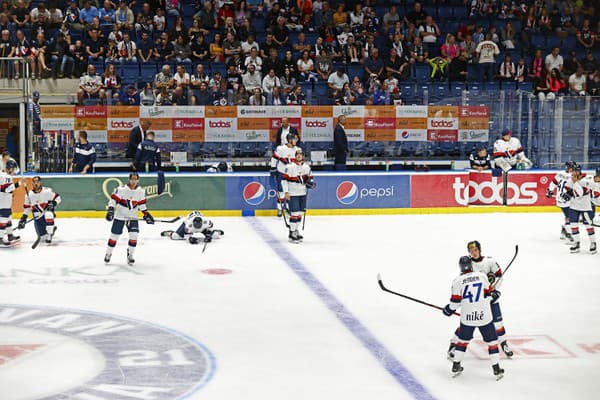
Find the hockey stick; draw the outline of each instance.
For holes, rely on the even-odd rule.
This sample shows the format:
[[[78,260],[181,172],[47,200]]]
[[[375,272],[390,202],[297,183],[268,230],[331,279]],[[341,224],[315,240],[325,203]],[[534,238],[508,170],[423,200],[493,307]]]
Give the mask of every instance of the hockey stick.
[[[381,278],[380,274],[378,274],[377,277],[380,288],[384,291],[404,298],[439,310],[444,310],[444,308],[415,298],[406,295],[387,289],[384,285]],[[452,313],[460,317],[460,313],[456,312]]]
[[[286,217],[286,214],[292,215],[291,214],[289,211],[287,200],[286,199],[282,205],[282,218],[284,223],[287,229],[288,228],[289,230],[290,226],[288,220]]]
[[[181,218],[182,217],[178,216],[174,218],[169,220],[159,219],[157,219],[153,220],[156,222],[167,223],[173,223],[181,219]],[[144,221],[144,218],[138,218],[138,221]]]
[[[501,277],[497,280],[496,280],[492,286],[492,289],[495,289],[496,286],[504,276],[507,272],[510,267],[513,263],[517,256],[519,251],[519,246],[517,245],[519,244],[515,245],[515,252],[511,260],[508,264]]]
[[[202,248],[202,253],[204,253],[207,247],[208,242],[209,243],[208,241],[204,241],[203,250]]]

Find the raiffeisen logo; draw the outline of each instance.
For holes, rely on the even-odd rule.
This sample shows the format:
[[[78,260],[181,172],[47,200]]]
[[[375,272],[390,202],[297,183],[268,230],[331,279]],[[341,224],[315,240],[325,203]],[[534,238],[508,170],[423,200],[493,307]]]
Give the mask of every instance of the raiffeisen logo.
[[[486,204],[502,204],[503,200],[501,191],[503,186],[502,182],[496,177],[492,177],[491,181],[478,183],[471,181],[467,184],[463,183],[459,177],[456,177],[453,186],[455,199],[458,204],[465,205],[474,202],[480,202]],[[537,182],[525,182],[519,186],[513,182],[508,182],[507,190],[508,190],[507,204],[526,205],[534,204],[538,201],[537,186]]]
[[[394,197],[394,186],[384,187],[363,187],[359,188],[353,181],[343,181],[338,186],[336,190],[336,196],[338,201],[344,205],[348,205],[352,204],[358,200],[371,197],[375,198],[390,197]]]
[[[256,206],[263,202],[267,194],[265,187],[261,183],[257,182],[250,182],[244,187],[243,192],[243,198],[245,202],[251,205]]]

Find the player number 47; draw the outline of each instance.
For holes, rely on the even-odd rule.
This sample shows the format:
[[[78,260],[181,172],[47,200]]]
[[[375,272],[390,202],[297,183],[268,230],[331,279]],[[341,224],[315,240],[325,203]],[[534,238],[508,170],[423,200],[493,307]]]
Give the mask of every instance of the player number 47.
[[[470,303],[477,302],[478,302],[479,299],[481,294],[482,284],[482,283],[478,282],[480,283],[475,283],[471,285],[466,285],[463,292],[462,297],[464,299],[468,299]],[[475,295],[475,299],[473,299],[473,295],[470,289],[471,286],[475,287],[477,290]]]

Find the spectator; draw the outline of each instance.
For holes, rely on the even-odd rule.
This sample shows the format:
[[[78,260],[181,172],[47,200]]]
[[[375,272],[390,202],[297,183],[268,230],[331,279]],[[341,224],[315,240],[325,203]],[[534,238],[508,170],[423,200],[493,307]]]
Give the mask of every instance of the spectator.
[[[108,105],[112,105],[111,101],[115,101],[119,99],[119,94],[121,87],[121,79],[118,75],[114,64],[108,64],[104,73],[102,77],[102,88],[106,96]]]
[[[231,65],[228,68],[226,76],[228,94],[233,94],[233,92],[237,91],[238,86],[242,83],[242,79],[241,75],[237,70],[235,66]]]
[[[76,40],[75,45],[70,51],[71,56],[74,61],[73,69],[71,72],[71,78],[79,78],[83,73],[86,67],[87,63],[87,59],[86,52],[84,48],[81,40]]]
[[[119,52],[117,43],[113,40],[109,40],[108,45],[105,52],[105,56],[104,60],[106,64],[111,63],[118,63],[120,58]]]
[[[286,99],[279,86],[275,86],[272,91],[270,95],[271,96],[267,96],[267,105],[277,106],[281,106],[286,105]]]
[[[208,83],[204,81],[200,81],[198,85],[196,90],[193,91],[192,104],[195,105],[211,105],[212,103],[211,93],[208,88]]]
[[[279,79],[276,75],[274,69],[270,69],[263,79],[262,82],[262,93],[266,95],[267,99],[271,96],[272,92],[275,87],[282,87]]]
[[[264,59],[263,67],[265,71],[270,71],[268,70],[273,69],[275,71],[276,75],[280,76],[282,75],[284,70],[282,61],[278,58],[277,52],[275,49],[271,49],[270,52],[269,56],[265,61]]]
[[[292,52],[290,50],[286,50],[284,58],[282,62],[282,67],[285,71],[285,68],[289,68],[293,76],[298,80],[297,63],[293,58]]]
[[[375,88],[372,98],[372,104],[375,105],[386,105],[390,104],[389,95],[387,91],[387,89],[385,85],[385,81],[382,85],[379,81],[376,81]]]
[[[370,8],[367,12],[365,18],[364,27],[365,25],[365,31],[370,35],[378,35],[381,30],[381,26],[379,18],[377,16],[374,8]],[[360,28],[359,25],[355,30]]]
[[[467,67],[467,52],[463,49],[456,58],[452,59],[448,66],[448,77],[451,82],[456,81],[466,81],[468,76]]]
[[[178,17],[180,16],[179,5],[179,1],[177,0],[165,0],[165,8],[167,16],[172,17]]]
[[[216,18],[216,14],[213,8],[212,2],[206,1],[201,4],[203,4],[203,8],[194,15],[194,19],[198,19],[200,21],[200,25],[204,35],[208,35],[213,30],[218,28],[218,24]]]
[[[505,25],[501,31],[501,41],[504,48],[509,49],[514,49],[515,47],[515,36],[516,34],[513,26],[511,22],[509,20]]]
[[[280,82],[283,90],[285,94],[289,94],[296,85],[296,80],[289,67],[286,67],[284,71],[283,75],[280,76]]]
[[[306,96],[302,91],[302,87],[298,85],[297,84],[290,92],[287,97],[286,101],[288,105],[302,105],[306,104]]]
[[[334,26],[339,30],[343,30],[347,23],[348,17],[348,15],[344,9],[345,8],[345,4],[343,2],[339,2],[341,3],[338,3],[336,11],[332,16]]]
[[[173,104],[171,91],[170,93],[167,88],[163,86],[159,91],[158,95],[156,97],[156,105],[159,106],[170,106]]]
[[[88,142],[87,131],[80,131],[78,135],[78,141],[75,147],[73,158],[68,173],[78,172],[85,176],[91,169],[93,172],[93,165],[96,160],[96,154],[94,146]]]
[[[234,18],[235,22],[237,25],[241,25],[244,21],[251,18],[251,13],[248,8],[246,1],[242,0],[236,6],[234,12]]]
[[[29,63],[31,69],[33,70],[34,56],[35,58],[34,51],[32,44],[27,40],[23,31],[19,29],[16,33],[15,53],[14,54],[15,57],[22,58],[25,62]],[[19,74],[20,66],[18,62],[14,62],[15,75],[15,79],[19,79]]]
[[[285,25],[286,19],[281,16],[277,18],[277,24],[272,31],[273,35],[273,39],[279,47],[288,47],[289,43],[289,29]]]
[[[246,73],[242,77],[243,84],[248,91],[254,92],[255,89],[260,89],[262,84],[262,78],[260,72],[256,71],[254,64],[250,64]]]
[[[108,41],[113,41],[117,43],[121,41],[123,37],[123,33],[122,32],[119,28],[117,24],[113,24],[113,30],[109,33],[108,37]],[[96,29],[98,36],[99,39],[102,40],[102,32],[100,29]],[[88,32],[92,30],[93,29],[88,29]]]
[[[209,57],[209,47],[205,40],[204,35],[197,35],[194,41],[191,46],[192,56],[192,60],[195,62],[199,62],[208,61]]]
[[[491,158],[484,146],[479,146],[475,152],[471,153],[469,160],[471,168],[481,172],[485,170],[491,169]]]
[[[261,57],[266,59],[270,53],[271,49],[275,49],[276,51],[280,48],[274,40],[273,35],[271,32],[267,32],[266,36],[266,40],[264,44],[260,44],[260,53]]]
[[[556,68],[551,70],[546,82],[545,86],[540,86],[539,96],[540,100],[553,100],[566,88],[566,84],[562,78],[560,71]]]
[[[231,19],[231,21],[230,25],[233,25],[233,19],[235,15],[233,10],[232,7],[232,3],[229,3],[225,2],[217,12],[217,16],[218,24],[220,27],[224,27],[228,25],[228,20]]]
[[[334,165],[336,170],[346,170],[346,158],[349,151],[347,136],[346,135],[344,125],[346,121],[346,117],[343,115],[339,115],[337,119],[338,123],[334,129]]]
[[[137,33],[143,32],[152,33],[154,29],[154,18],[155,16],[151,8],[149,3],[143,3],[141,10],[136,16],[135,29]]]
[[[486,76],[489,82],[493,81],[495,73],[495,56],[500,53],[498,46],[491,40],[491,36],[489,33],[486,35],[486,39],[478,44],[475,50],[478,56],[478,63],[482,73],[481,75],[482,77]]]
[[[334,104],[339,105],[351,105],[355,103],[356,99],[351,90],[349,83],[345,83],[341,90],[336,91],[334,99]]]
[[[422,43],[420,37],[415,37],[413,45],[410,51],[410,56],[411,64],[421,64],[426,62],[429,56],[429,52]]]
[[[535,51],[534,57],[532,60],[530,69],[529,78],[535,81],[540,80],[545,73],[544,61],[542,57],[542,51],[539,49]]]
[[[90,36],[89,40],[86,43],[86,53],[88,57],[88,63],[95,62],[104,62],[105,47],[104,46],[98,37],[98,31],[95,29],[89,32]],[[86,4],[89,4],[89,1],[86,1]]]
[[[595,74],[594,72],[592,79],[588,88],[588,90],[591,96],[600,96],[600,73],[596,72]]]
[[[173,49],[175,53],[176,63],[191,63],[191,48],[189,44],[185,40],[184,36],[178,36],[173,45]]]
[[[568,57],[564,60],[563,71],[565,75],[569,76],[573,74],[577,69],[579,67],[583,65],[577,59],[575,50],[571,50],[571,51]]]
[[[414,5],[414,10],[410,12],[405,15],[404,20],[405,24],[407,25],[411,23],[416,26],[420,26],[425,20],[428,14],[423,10],[420,2],[416,1]]]
[[[300,54],[305,50],[310,52],[311,50],[311,44],[307,43],[306,39],[306,35],[302,32],[300,32],[296,41],[292,46],[293,51],[298,53]]]
[[[80,79],[80,83],[79,88],[77,93],[79,105],[83,105],[85,99],[96,99],[100,100],[104,98],[105,94],[102,88],[103,84],[102,82],[102,78],[96,74],[95,68],[93,64],[89,64],[87,67],[87,74],[84,74]]]
[[[154,87],[159,90],[162,91],[163,88],[166,88],[168,90],[172,89],[175,85],[175,80],[172,74],[170,69],[170,65],[167,64],[163,65],[160,73],[156,74],[154,81]]]
[[[578,67],[575,73],[570,76],[568,80],[570,94],[575,96],[579,95],[580,96],[585,96],[587,88],[586,87],[586,77],[584,71],[582,67]]]
[[[246,41],[249,37],[251,34],[256,40],[257,34],[256,28],[251,24],[251,23],[250,19],[246,19],[240,27],[239,26],[238,33],[239,40]]]
[[[140,94],[137,90],[134,85],[128,85],[121,95],[120,100],[120,104],[128,106],[139,106],[141,102]]]
[[[200,35],[204,35],[204,33],[200,26],[200,23],[198,19],[193,19],[192,22],[192,26],[188,29],[187,36],[191,42],[195,41],[195,38]]]
[[[183,87],[184,91],[186,91],[186,93],[189,86],[190,88],[190,76],[188,72],[186,72],[185,67],[182,65],[177,65],[176,70],[176,74],[174,75],[174,79],[177,87]]]
[[[345,73],[343,68],[337,68],[336,72],[332,72],[329,76],[327,80],[329,89],[330,89],[330,93],[334,99],[337,95],[337,92],[342,90],[345,83],[349,83],[349,79],[347,74]]]
[[[237,36],[237,30],[234,24],[233,19],[234,18],[230,17],[226,19],[225,24],[221,29],[221,36],[222,38],[226,37],[227,33],[232,33],[236,38]]]
[[[594,72],[598,70],[599,65],[592,52],[588,51],[586,54],[585,58],[582,63],[582,66],[586,75],[591,76]]]
[[[80,11],[75,0],[71,0],[68,7],[65,12],[65,16],[64,23],[69,27],[76,30],[82,30],[84,25],[82,24],[80,16]]]
[[[10,38],[10,32],[8,29],[4,29],[1,31],[0,44],[0,57],[6,58],[14,56],[15,52],[15,47],[12,42]],[[11,68],[10,62],[0,60],[0,78],[11,78],[13,73]]]
[[[137,54],[139,58],[141,64],[150,63],[154,55],[153,44],[150,39],[148,31],[141,31],[141,38],[136,45],[137,49]]]
[[[467,35],[469,35],[472,37],[475,32],[475,21],[474,19],[470,19],[466,24],[460,26],[457,32],[457,36],[456,37],[459,42],[462,43],[466,41]]]
[[[156,100],[153,89],[152,88],[152,84],[148,82],[148,83],[145,84],[144,89],[140,95],[140,104],[144,106],[154,106]]]
[[[329,56],[327,50],[323,49],[320,55],[316,59],[316,72],[320,80],[328,80],[328,79],[332,73],[333,65]]]
[[[234,37],[233,33],[229,32],[226,34],[226,38],[223,44],[224,53],[225,57],[225,61],[227,61],[234,55],[242,55],[242,50],[240,42]]]
[[[233,104],[238,106],[241,105],[248,105],[249,103],[249,96],[243,84],[239,84],[237,91],[234,92],[232,100]]]
[[[19,30],[28,29],[30,28],[31,21],[31,17],[28,8],[28,4],[25,4],[23,0],[17,0],[16,5],[13,9],[11,15],[12,19],[12,23],[14,24],[15,29]]]
[[[98,9],[94,6],[92,6],[90,1],[86,0],[84,3],[84,7],[80,10],[79,15],[80,21],[79,19],[80,24],[84,26],[92,24],[93,18],[99,17],[99,13]]]
[[[384,69],[384,65],[383,61],[379,57],[379,51],[377,48],[373,48],[370,57],[366,58],[364,62],[364,70],[365,72],[364,79],[374,78],[378,79],[382,76]]]
[[[173,44],[169,41],[167,32],[162,32],[158,41],[155,47],[154,52],[157,61],[167,62],[175,58],[175,52]]]
[[[34,79],[36,78],[36,70],[37,72],[37,78],[42,80],[44,72],[49,72],[52,70],[46,66],[46,52],[48,47],[48,43],[45,39],[43,31],[38,31],[36,38],[33,42],[31,47],[32,51],[32,60],[30,64],[32,68],[31,78]]]
[[[241,43],[241,45],[242,55],[247,56],[250,54],[252,48],[256,48],[257,51],[260,52],[260,48],[259,44],[255,40],[255,36],[251,34],[247,36],[247,40]]]
[[[109,26],[115,24],[115,10],[113,9],[111,1],[105,0],[103,6],[104,7],[99,10],[99,14],[100,24],[104,26]]]
[[[249,105],[254,106],[262,106],[266,105],[266,100],[265,96],[262,95],[261,90],[260,88],[256,88],[253,90],[253,94],[249,99]]]
[[[388,71],[387,71],[386,75],[386,79],[384,81],[385,87],[387,88],[386,91],[390,96],[393,92],[395,88],[399,87],[399,80],[394,76],[392,72]]]
[[[524,57],[520,57],[518,64],[516,65],[515,72],[515,81],[519,82],[523,82],[528,79],[529,73]]]
[[[38,91],[34,91],[32,94],[32,98],[28,105],[27,112],[27,116],[29,120],[33,122],[33,131],[34,135],[36,134],[40,134],[41,122],[41,106],[39,102],[40,95]]]
[[[245,68],[248,69],[249,66],[252,65],[254,66],[256,71],[260,73],[262,72],[263,62],[262,58],[258,55],[258,51],[256,48],[252,48],[254,49],[251,49],[250,55],[245,58],[244,63]]]
[[[220,72],[218,71],[216,71],[213,75],[213,76],[209,81],[209,87],[211,90],[215,88],[216,87],[221,87],[222,77]]]
[[[137,63],[137,56],[136,58],[137,50],[136,43],[132,41],[128,32],[123,33],[123,40],[118,43],[117,48],[120,56],[119,60],[121,64],[126,63]]]
[[[196,71],[190,78],[190,82],[193,89],[199,89],[200,87],[200,83],[204,81],[207,85],[208,84],[210,80],[209,76],[205,73],[203,64],[198,64],[196,67]]]
[[[184,106],[189,104],[189,101],[187,93],[189,93],[181,86],[177,86],[173,91],[171,97],[172,105],[177,106]]]
[[[30,14],[31,28],[33,32],[45,31],[48,29],[49,25],[50,14],[43,2],[40,2],[36,7],[31,10]]]
[[[314,71],[314,65],[313,60],[309,56],[309,51],[303,51],[301,58],[297,62],[297,69],[300,82],[301,81],[318,81],[318,75]]]
[[[511,81],[515,80],[516,76],[516,69],[514,64],[512,61],[511,56],[507,54],[503,62],[499,65],[498,72],[498,79],[505,81]]]
[[[177,16],[171,27],[169,31],[169,40],[174,41],[180,36],[183,36],[185,41],[188,42],[188,30],[184,23],[182,16]]]
[[[225,62],[224,54],[224,50],[223,45],[221,40],[221,36],[218,32],[214,36],[213,42],[209,45],[210,60],[214,62]]]
[[[165,31],[166,25],[165,10],[161,8],[157,8],[156,14],[153,18],[153,21],[154,31],[157,32],[161,33]]]
[[[395,5],[391,5],[389,8],[388,12],[384,15],[382,19],[384,28],[387,31],[393,27],[396,23],[400,21],[400,18],[397,12],[397,8]]]
[[[359,98],[363,97],[365,93],[365,90],[363,84],[361,80],[358,76],[354,76],[356,77],[353,77],[352,82],[350,86],[350,89],[354,97],[358,99]]]
[[[538,26],[541,32],[547,34],[551,33],[553,29],[552,28],[551,19],[549,14],[547,8],[543,7],[541,11],[541,14],[538,20]]]
[[[563,68],[563,58],[560,54],[560,47],[556,46],[552,48],[551,53],[546,56],[545,61],[546,70],[549,74],[555,68],[562,72]]]

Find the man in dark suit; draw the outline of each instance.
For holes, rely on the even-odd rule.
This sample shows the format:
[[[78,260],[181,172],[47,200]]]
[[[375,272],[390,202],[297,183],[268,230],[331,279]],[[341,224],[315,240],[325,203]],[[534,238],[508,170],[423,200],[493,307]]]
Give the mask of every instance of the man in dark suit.
[[[334,130],[334,154],[335,160],[334,162],[336,170],[346,170],[346,159],[348,152],[349,154],[348,142],[344,126],[346,119],[346,115],[339,115],[338,118],[338,123]]]
[[[142,120],[140,125],[133,128],[130,133],[129,138],[128,146],[126,152],[126,157],[132,159],[135,157],[138,146],[146,137],[146,133],[150,127],[151,123],[148,119]]]
[[[287,117],[283,117],[281,120],[281,125],[276,134],[275,148],[280,145],[287,143],[287,134],[289,133],[293,134],[297,136],[299,141],[299,137],[297,129],[289,124],[289,121]],[[296,145],[299,146],[299,144]]]

